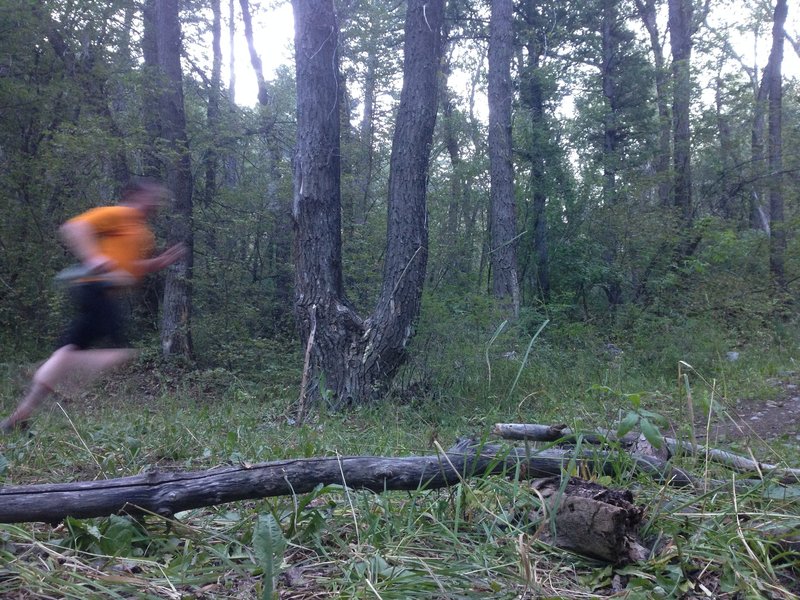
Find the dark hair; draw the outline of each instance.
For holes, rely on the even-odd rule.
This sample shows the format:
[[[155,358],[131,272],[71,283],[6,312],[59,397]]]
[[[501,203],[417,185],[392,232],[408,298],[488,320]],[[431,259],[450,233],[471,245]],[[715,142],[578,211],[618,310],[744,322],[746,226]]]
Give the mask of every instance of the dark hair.
[[[120,192],[123,200],[127,199],[132,195],[142,192],[147,192],[162,193],[165,189],[163,185],[154,179],[146,178],[134,178],[127,182]]]

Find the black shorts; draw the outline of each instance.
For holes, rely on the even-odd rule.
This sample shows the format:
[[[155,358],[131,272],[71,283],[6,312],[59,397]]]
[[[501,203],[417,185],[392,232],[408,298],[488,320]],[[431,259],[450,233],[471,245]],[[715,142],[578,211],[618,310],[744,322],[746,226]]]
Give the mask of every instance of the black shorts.
[[[126,322],[123,309],[122,296],[118,290],[101,282],[90,282],[80,284],[70,288],[70,295],[75,307],[75,315],[61,339],[59,346],[74,345],[81,349],[93,347],[129,347],[126,332]]]

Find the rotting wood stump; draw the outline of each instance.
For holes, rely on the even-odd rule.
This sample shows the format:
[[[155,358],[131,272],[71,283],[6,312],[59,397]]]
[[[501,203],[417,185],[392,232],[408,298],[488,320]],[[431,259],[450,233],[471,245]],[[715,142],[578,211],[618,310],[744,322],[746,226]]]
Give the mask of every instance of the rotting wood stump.
[[[650,551],[641,544],[638,532],[645,509],[636,505],[631,492],[627,490],[613,490],[599,484],[572,477],[565,483],[559,476],[532,481],[532,486],[544,499],[545,511],[533,511],[529,518],[541,521],[541,538],[560,548],[618,565],[645,560]]]

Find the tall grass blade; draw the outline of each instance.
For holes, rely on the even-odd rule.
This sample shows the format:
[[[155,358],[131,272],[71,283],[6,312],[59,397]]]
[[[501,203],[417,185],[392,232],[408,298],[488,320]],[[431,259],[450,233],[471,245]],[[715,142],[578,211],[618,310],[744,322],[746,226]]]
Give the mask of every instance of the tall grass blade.
[[[507,396],[506,401],[510,399],[516,387],[522,373],[527,363],[528,358],[534,343],[540,334],[550,321],[547,318],[532,337],[528,345],[519,369]]]
[[[492,377],[491,368],[491,364],[489,356],[489,351],[492,345],[496,340],[498,336],[502,333],[508,322],[506,319],[497,328],[487,344],[485,351],[485,358],[488,370],[488,384],[489,390],[491,387],[491,381]]]

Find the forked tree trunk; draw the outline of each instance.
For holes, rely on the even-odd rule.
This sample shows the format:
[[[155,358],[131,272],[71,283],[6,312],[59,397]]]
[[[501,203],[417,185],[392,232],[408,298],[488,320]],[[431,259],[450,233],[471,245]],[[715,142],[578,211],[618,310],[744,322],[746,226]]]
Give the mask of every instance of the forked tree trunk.
[[[408,2],[405,30],[404,80],[390,160],[387,244],[381,295],[373,313],[364,320],[354,311],[344,296],[341,259],[340,126],[337,86],[337,26],[331,0],[294,0],[297,95],[297,151],[295,156],[293,213],[295,236],[295,310],[304,346],[313,328],[317,335],[309,348],[304,389],[300,400],[316,401],[324,397],[337,405],[366,402],[387,385],[405,358],[405,350],[419,312],[427,259],[426,177],[436,113],[436,95],[441,47],[443,0]]]

